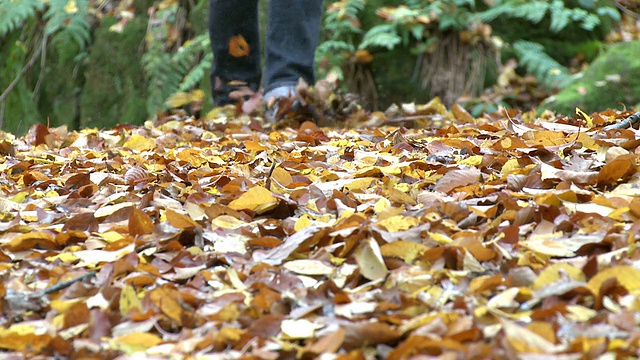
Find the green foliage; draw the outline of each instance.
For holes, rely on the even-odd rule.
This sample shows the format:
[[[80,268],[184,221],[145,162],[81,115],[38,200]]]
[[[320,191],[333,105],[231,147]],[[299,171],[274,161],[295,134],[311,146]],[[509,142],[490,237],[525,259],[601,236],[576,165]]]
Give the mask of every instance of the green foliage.
[[[640,103],[640,83],[636,79],[640,79],[640,60],[637,55],[640,51],[640,41],[636,40],[612,45],[593,61],[582,76],[554,96],[547,99],[538,109],[538,113],[548,109],[561,114],[572,115],[577,107],[588,113],[605,110],[609,108],[622,109],[631,107]]]
[[[75,0],[73,3],[68,0],[50,0],[48,3],[48,9],[43,16],[46,21],[45,33],[50,36],[55,35],[64,37],[75,41],[82,48],[89,44],[91,39],[90,26],[88,22],[89,16],[89,4],[88,0]],[[76,5],[70,7],[70,3]]]
[[[526,20],[534,24],[539,24],[548,14],[551,20],[549,30],[554,33],[558,33],[567,27],[571,23],[575,23],[585,30],[593,30],[601,21],[600,16],[607,16],[617,21],[620,19],[620,15],[613,7],[599,7],[595,13],[591,12],[584,8],[578,7],[571,8],[566,6],[564,1],[558,0],[549,1],[511,0],[497,0],[493,6],[482,12],[478,13],[479,19],[486,22],[490,22],[501,16],[505,16],[510,18]],[[584,2],[584,7],[593,6],[592,2],[588,3]]]
[[[147,111],[151,116],[157,111],[166,109],[166,100],[176,92],[189,90],[195,87],[206,77],[212,66],[213,56],[210,51],[210,42],[208,34],[202,34],[187,42],[172,53],[167,44],[168,35],[166,23],[174,23],[179,13],[179,7],[175,4],[172,6],[158,11],[155,18],[163,21],[157,21],[156,25],[148,27],[151,36],[147,36],[147,51],[142,57],[142,67],[147,80],[148,86]]]
[[[438,49],[443,34],[458,33],[466,44],[496,44],[495,38],[502,37],[504,55],[516,57],[522,69],[538,77],[547,89],[557,89],[566,86],[572,79],[566,66],[571,58],[585,49],[591,57],[609,27],[620,19],[620,15],[610,2],[598,0],[497,0],[490,2],[475,0],[395,0],[366,2],[344,0],[331,2],[324,23],[324,42],[320,44],[317,61],[327,70],[353,68],[352,63],[368,58],[356,53],[366,51],[373,55],[373,64],[365,64],[374,69],[379,55],[400,48],[407,52],[420,55],[431,54]],[[535,32],[537,36],[520,38],[512,34],[526,32]],[[503,25],[502,32],[495,31],[494,22]],[[555,42],[558,37],[567,38],[571,39],[568,45],[566,41]],[[489,22],[494,31],[485,31]],[[559,51],[554,46],[560,46],[567,51]],[[523,27],[528,30],[521,31],[513,27]]]
[[[0,2],[0,37],[4,37],[8,33],[21,26],[22,23],[28,19],[33,17],[44,8],[44,2],[37,0],[4,0]]]
[[[28,130],[29,126],[37,122],[40,116],[36,108],[35,103],[34,95],[25,82],[19,82],[7,98],[4,104],[0,104],[3,109],[3,130],[18,134],[24,134]],[[28,49],[23,43],[17,40],[17,35],[13,35],[8,38],[9,42],[0,49],[9,54],[0,66],[0,85],[2,89],[6,88],[9,84],[23,69]]]
[[[525,67],[527,72],[537,77],[548,90],[551,90],[564,87],[571,81],[571,77],[567,69],[545,53],[543,45],[527,41],[522,40],[514,43],[513,47],[517,54],[520,61],[520,65]]]
[[[84,85],[80,92],[80,126],[87,127],[109,128],[118,124],[139,124],[149,117],[146,109],[147,87],[139,58],[143,55],[143,47],[148,21],[144,17],[135,18],[128,23],[120,34],[109,29],[118,22],[114,17],[106,16],[94,32],[95,40],[87,59],[86,68],[81,76],[84,78]]]
[[[329,72],[333,72],[337,74],[340,79],[344,78],[342,67],[348,56],[356,51],[356,45],[360,40],[362,32],[358,18],[366,3],[366,0],[344,0],[331,3],[328,7],[324,21],[323,32],[323,37],[328,39],[320,43],[316,51],[316,60],[320,63],[325,62],[324,66],[320,67],[320,72],[322,76]]]

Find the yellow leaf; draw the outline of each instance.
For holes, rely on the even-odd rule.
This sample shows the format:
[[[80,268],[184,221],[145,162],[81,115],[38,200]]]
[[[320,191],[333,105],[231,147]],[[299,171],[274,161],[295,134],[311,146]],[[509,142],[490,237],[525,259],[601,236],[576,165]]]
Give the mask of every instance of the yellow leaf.
[[[567,275],[573,279],[579,281],[585,281],[586,279],[585,275],[581,270],[570,265],[565,263],[556,263],[558,264],[553,264],[545,268],[538,276],[534,281],[530,287],[534,290],[538,290],[551,284],[557,281],[561,278],[560,271],[566,272]]]
[[[517,159],[513,158],[514,159],[509,159],[503,166],[501,170],[501,174],[503,175],[508,174],[512,172],[521,168],[519,164]]]
[[[120,233],[116,231],[106,231],[108,232],[100,233],[95,234],[104,240],[110,243],[124,239],[126,237]]]
[[[215,218],[211,221],[212,228],[217,229],[215,228],[229,229],[234,230],[232,229],[237,229],[248,224],[232,216],[228,215],[222,215]]]
[[[149,151],[155,148],[155,144],[154,140],[143,136],[138,134],[134,134],[122,146],[138,152]]]
[[[161,343],[162,341],[160,337],[154,334],[139,332],[133,332],[116,338],[111,341],[111,348],[114,350],[120,350],[127,354],[132,354],[138,352],[142,352]]]
[[[379,214],[380,213],[382,212],[391,205],[389,201],[385,198],[380,198],[376,203],[373,208],[375,212]]]
[[[178,108],[190,103],[190,99],[189,94],[188,94],[184,92],[176,92],[167,99],[165,103],[168,107],[173,108]]]
[[[185,149],[177,153],[176,158],[180,160],[188,163],[197,168],[202,166],[202,165],[207,163],[207,159],[204,158],[201,151],[196,149]]]
[[[299,231],[311,225],[311,222],[307,214],[304,214],[296,221],[294,225],[294,229],[297,231]]]
[[[119,301],[120,313],[122,315],[126,315],[133,309],[134,309],[141,313],[143,312],[143,307],[141,302],[137,295],[135,289],[130,285],[125,285],[121,292]]]
[[[617,266],[615,267],[607,268],[601,271],[589,280],[587,286],[595,295],[599,294],[600,288],[604,282],[611,278],[615,278],[617,282],[631,293],[640,291],[640,270],[639,270],[632,266]]]
[[[79,302],[85,300],[82,298],[77,298],[79,299],[67,300],[52,300],[50,304],[51,308],[57,312],[61,314],[65,313],[66,311]]]
[[[483,160],[483,155],[472,155],[467,158],[460,161],[457,163],[471,166],[476,166],[481,164]]]
[[[29,197],[29,192],[27,191],[23,191],[19,192],[11,198],[9,200],[18,204],[14,205],[16,209],[18,209],[22,207],[22,203]]]
[[[395,232],[407,230],[419,224],[419,220],[414,217],[407,217],[400,215],[396,215],[383,220],[379,220],[378,224],[386,228],[390,232]]]
[[[374,180],[377,180],[374,178],[360,178],[355,180],[344,186],[345,189],[348,190],[360,192],[364,190],[369,188]]]
[[[582,116],[585,120],[588,128],[592,128],[594,126],[593,121],[593,119],[583,111],[580,109],[576,107],[576,114]]]
[[[48,345],[52,339],[50,335],[42,332],[47,329],[37,329],[33,326],[25,324],[16,324],[10,326],[8,329],[0,326],[0,348],[8,350],[12,350],[21,351],[27,349],[32,353],[38,352],[39,350]]]
[[[293,182],[293,179],[289,172],[280,167],[276,167],[278,168],[275,168],[271,175],[272,179],[275,179],[279,184],[283,186],[287,186]]]
[[[374,239],[370,238],[361,243],[361,244],[357,249],[354,256],[360,270],[361,275],[368,280],[377,280],[382,279],[387,275],[388,271],[383,259],[378,243]]]
[[[406,263],[410,263],[430,248],[422,244],[414,242],[400,240],[382,245],[380,249],[383,256],[388,257],[395,257],[403,259]]]
[[[275,198],[269,190],[261,186],[255,186],[243,194],[237,199],[232,201],[229,205],[230,208],[236,210],[250,210],[258,214],[266,212],[276,207],[278,203],[278,199]]]
[[[78,8],[75,0],[70,0],[64,8],[64,11],[68,14],[74,14],[78,12],[79,10]]]
[[[448,244],[452,242],[453,240],[449,237],[443,234],[437,233],[427,232],[428,236],[435,241],[442,244]]]

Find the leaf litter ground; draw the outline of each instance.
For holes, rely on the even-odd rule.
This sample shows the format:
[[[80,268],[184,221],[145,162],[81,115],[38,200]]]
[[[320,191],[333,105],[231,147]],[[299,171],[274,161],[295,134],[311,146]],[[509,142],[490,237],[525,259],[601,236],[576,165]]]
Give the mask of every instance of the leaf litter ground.
[[[259,120],[222,113],[210,120],[167,118],[163,123],[74,132],[37,126],[23,139],[5,133],[0,144],[1,163],[0,232],[1,305],[0,344],[5,357],[256,359],[516,359],[579,359],[632,357],[638,355],[640,338],[640,254],[636,249],[640,224],[640,177],[638,162],[640,134],[636,129],[603,129],[631,114],[611,111],[569,117],[508,111],[475,119],[455,104],[449,111],[436,100],[426,105],[407,105],[382,113],[353,115],[350,129],[319,128],[308,122],[296,129],[264,130]]]

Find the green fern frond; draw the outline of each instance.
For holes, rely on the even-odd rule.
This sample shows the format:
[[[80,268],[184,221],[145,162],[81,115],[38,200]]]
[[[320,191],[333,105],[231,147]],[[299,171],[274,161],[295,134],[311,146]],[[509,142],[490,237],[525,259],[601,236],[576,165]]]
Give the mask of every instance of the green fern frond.
[[[202,34],[187,42],[173,54],[166,52],[161,42],[154,42],[143,56],[142,61],[143,70],[148,81],[149,89],[149,95],[147,103],[147,109],[150,115],[159,109],[166,109],[166,100],[177,92],[183,92],[194,88],[207,74],[212,67],[213,57],[209,49],[210,41],[207,34]]]
[[[186,91],[195,88],[205,77],[209,72],[212,66],[213,60],[213,53],[207,53],[207,55],[194,67],[185,75],[183,80],[179,87],[178,91]]]
[[[317,48],[317,53],[322,54],[326,54],[338,52],[346,52],[350,53],[355,51],[355,47],[351,44],[344,41],[336,40],[327,40],[320,44]]]
[[[18,27],[26,20],[34,16],[37,12],[42,11],[44,7],[44,3],[38,0],[2,0],[0,3],[0,37],[4,36]]]
[[[182,70],[172,60],[170,54],[163,52],[160,46],[153,46],[143,55],[141,60],[144,73],[148,83],[147,112],[152,115],[157,109],[164,109],[166,99],[179,88],[182,78]]]
[[[560,31],[566,27],[569,23],[572,17],[572,10],[565,7],[562,1],[554,1],[551,6],[550,10],[551,19],[550,30],[556,33]]]
[[[582,28],[586,30],[592,30],[601,23],[601,17],[608,16],[617,21],[620,19],[620,13],[611,7],[601,7],[595,10],[597,13],[589,12],[586,8],[576,7],[572,8],[566,6],[565,2],[560,0],[546,1],[498,0],[493,6],[486,10],[477,14],[478,18],[483,21],[490,22],[501,16],[509,17],[519,19],[524,19],[535,24],[540,23],[548,13],[550,17],[551,21],[549,29],[553,32],[559,32],[566,28],[571,22],[577,23]]]
[[[89,0],[75,0],[75,6],[69,7],[69,0],[50,0],[48,3],[48,8],[44,16],[47,21],[45,29],[46,33],[50,36],[57,33],[63,36],[66,36],[72,39],[83,49],[91,42],[90,26],[88,22],[89,16]]]
[[[373,27],[365,34],[362,41],[359,45],[358,49],[365,49],[369,47],[384,47],[391,51],[396,45],[401,44],[402,38],[398,33],[395,24],[382,24]]]
[[[571,80],[571,76],[566,68],[560,64],[555,60],[545,53],[543,46],[537,43],[521,40],[514,43],[513,47],[516,52],[520,64],[526,68],[527,72],[535,76],[540,80],[544,87],[550,90],[565,87]]]

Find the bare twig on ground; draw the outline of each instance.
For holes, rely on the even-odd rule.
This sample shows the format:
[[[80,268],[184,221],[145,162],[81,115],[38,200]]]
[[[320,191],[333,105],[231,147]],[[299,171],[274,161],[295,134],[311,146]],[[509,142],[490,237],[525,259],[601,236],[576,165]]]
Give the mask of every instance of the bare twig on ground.
[[[632,127],[637,124],[640,123],[640,111],[637,112],[618,123],[604,127],[603,129],[604,131],[613,130],[625,129],[631,127]]]

